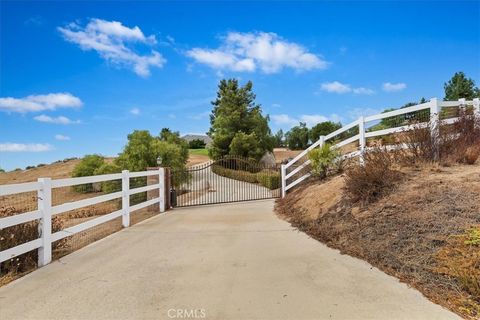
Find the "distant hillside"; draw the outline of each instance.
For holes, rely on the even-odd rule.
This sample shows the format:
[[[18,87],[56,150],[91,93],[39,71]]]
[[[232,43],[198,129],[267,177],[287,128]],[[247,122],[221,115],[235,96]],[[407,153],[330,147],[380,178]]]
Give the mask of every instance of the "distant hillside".
[[[212,140],[208,135],[202,135],[188,134],[183,136],[182,135],[182,139],[187,140],[185,141],[189,142],[193,140],[201,140],[208,146],[211,144]]]
[[[10,184],[28,182],[36,181],[38,178],[45,177],[50,177],[55,179],[66,178],[71,177],[71,174],[75,165],[79,163],[81,159],[76,159],[70,160],[64,162],[60,161],[50,164],[30,169],[23,170],[9,171],[11,172],[0,173],[0,184]]]

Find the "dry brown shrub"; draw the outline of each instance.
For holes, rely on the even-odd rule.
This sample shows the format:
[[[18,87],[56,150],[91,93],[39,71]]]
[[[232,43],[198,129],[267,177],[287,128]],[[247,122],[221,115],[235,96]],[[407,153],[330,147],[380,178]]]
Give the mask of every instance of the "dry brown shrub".
[[[472,165],[476,162],[480,155],[480,147],[478,146],[475,147],[471,146],[466,149],[464,159],[465,163]]]
[[[374,201],[382,196],[391,192],[398,182],[402,180],[402,173],[394,168],[395,160],[395,154],[390,153],[385,147],[376,147],[364,155],[364,165],[358,164],[351,166],[346,170],[345,177],[345,182],[344,193],[346,197],[350,202],[355,203],[360,202],[363,206]]]
[[[0,251],[2,251],[19,245],[36,239],[39,237],[38,224],[39,226],[38,220],[33,221],[13,226],[6,228],[0,229]],[[37,258],[38,260],[37,250],[33,250],[4,262],[0,264],[0,275],[11,273],[22,273],[31,270],[37,266]],[[12,206],[0,207],[0,217],[12,216],[20,213],[16,208]],[[63,223],[61,219],[57,217],[52,217],[52,232],[56,232],[63,229]],[[54,243],[53,248],[54,249],[60,248],[66,245],[66,240],[61,240]]]
[[[413,125],[415,129],[404,132],[403,139],[409,150],[409,156],[408,161],[412,163],[425,162],[439,162],[444,165],[450,165],[453,163],[469,163],[475,158],[475,154],[480,153],[480,118],[475,116],[471,113],[467,112],[463,109],[459,109],[457,121],[452,124],[441,123],[439,130],[439,134],[437,138],[433,140],[430,129],[430,123],[426,128],[419,124]]]

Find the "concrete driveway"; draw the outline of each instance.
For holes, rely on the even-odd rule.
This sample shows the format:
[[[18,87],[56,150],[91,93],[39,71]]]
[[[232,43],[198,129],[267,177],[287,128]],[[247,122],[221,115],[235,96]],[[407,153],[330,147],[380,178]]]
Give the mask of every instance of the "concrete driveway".
[[[0,319],[271,319],[457,319],[456,315],[430,302],[419,293],[360,260],[342,255],[290,227],[287,223],[277,218],[272,211],[273,200],[245,203],[178,209],[123,230],[32,273],[0,289]]]

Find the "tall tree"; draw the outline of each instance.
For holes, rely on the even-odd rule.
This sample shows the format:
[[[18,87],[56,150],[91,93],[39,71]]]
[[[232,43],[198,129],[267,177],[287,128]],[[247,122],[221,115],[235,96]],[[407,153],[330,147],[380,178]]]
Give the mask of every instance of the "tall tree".
[[[312,143],[313,143],[319,140],[320,136],[324,136],[341,128],[342,126],[340,122],[336,123],[331,121],[327,121],[319,123],[311,128],[309,132],[309,138]]]
[[[309,131],[304,122],[300,122],[299,125],[292,128],[285,135],[288,148],[292,150],[302,150],[307,148],[309,139],[308,135]]]
[[[453,76],[448,82],[444,84],[445,95],[444,100],[457,100],[461,98],[466,98],[464,99],[470,100],[480,97],[480,89],[477,87],[475,87],[475,82],[471,78],[467,78],[463,72],[456,72]]]
[[[211,126],[208,134],[213,140],[209,151],[210,155],[213,159],[217,159],[229,154],[233,154],[240,153],[244,156],[258,158],[262,156],[266,151],[272,151],[274,142],[268,123],[269,119],[268,116],[262,116],[261,106],[255,102],[256,95],[252,91],[253,85],[251,81],[247,82],[243,87],[239,85],[238,80],[234,79],[220,81],[218,88],[216,100],[212,102],[213,108],[210,118]],[[242,143],[246,140],[250,141],[254,133],[259,145],[253,149],[240,149],[244,146],[250,145],[250,143]],[[232,142],[238,134],[234,150],[231,147]]]
[[[274,136],[274,147],[283,147],[284,145],[284,134],[282,129],[279,129],[275,135]]]

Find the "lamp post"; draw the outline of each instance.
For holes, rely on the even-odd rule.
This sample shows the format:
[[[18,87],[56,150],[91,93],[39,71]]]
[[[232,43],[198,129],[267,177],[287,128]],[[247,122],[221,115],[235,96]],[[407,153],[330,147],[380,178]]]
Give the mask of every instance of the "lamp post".
[[[162,159],[163,160],[161,156],[160,155],[157,159],[157,165],[160,167],[162,163]]]

